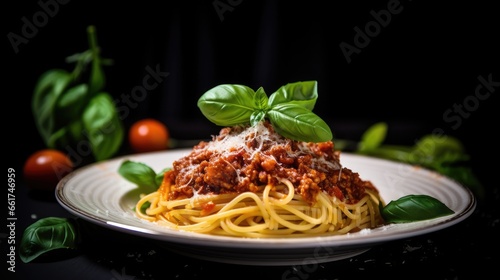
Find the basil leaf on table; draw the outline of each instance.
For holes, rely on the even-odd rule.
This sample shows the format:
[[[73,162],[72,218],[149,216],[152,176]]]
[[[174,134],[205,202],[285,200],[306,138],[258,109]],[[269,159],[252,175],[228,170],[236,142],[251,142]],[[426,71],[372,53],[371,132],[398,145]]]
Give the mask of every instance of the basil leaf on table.
[[[23,233],[19,250],[19,256],[22,261],[26,263],[30,262],[41,255],[50,251],[58,249],[74,249],[77,247],[78,235],[77,228],[68,218],[48,217],[39,220],[28,226]]]
[[[381,207],[381,215],[387,223],[406,223],[431,219],[453,214],[454,212],[443,203],[434,197],[427,195],[407,195],[388,203],[385,207]]]

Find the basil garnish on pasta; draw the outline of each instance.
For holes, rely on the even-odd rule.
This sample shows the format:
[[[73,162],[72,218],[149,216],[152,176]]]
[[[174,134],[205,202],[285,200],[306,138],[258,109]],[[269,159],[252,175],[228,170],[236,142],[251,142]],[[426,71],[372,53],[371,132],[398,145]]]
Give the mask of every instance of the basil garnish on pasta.
[[[294,82],[283,86],[268,97],[262,87],[256,91],[244,85],[223,84],[210,89],[201,96],[197,104],[204,116],[209,120],[219,126],[235,126],[249,123],[253,126],[265,119],[269,120],[279,134],[290,139],[307,142],[323,142],[331,140],[333,135],[328,125],[318,116],[312,112],[318,97],[316,81]]]

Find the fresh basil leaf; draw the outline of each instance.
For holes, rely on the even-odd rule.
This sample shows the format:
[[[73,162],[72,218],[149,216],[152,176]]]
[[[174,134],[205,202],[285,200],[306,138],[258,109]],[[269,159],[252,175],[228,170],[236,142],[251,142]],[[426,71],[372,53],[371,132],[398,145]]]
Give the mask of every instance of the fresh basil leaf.
[[[448,135],[424,135],[415,145],[415,149],[412,154],[414,157],[414,162],[428,167],[435,167],[443,164],[447,164],[461,162],[469,160],[469,156],[465,152],[463,145],[458,139]]]
[[[198,101],[197,104],[203,115],[213,123],[220,126],[231,126],[249,123],[251,115],[255,109],[259,109],[256,104],[256,100],[261,100],[255,97],[256,93],[249,87],[241,85],[231,85],[225,84],[214,87],[203,94]]]
[[[306,81],[300,82],[290,83],[281,87],[269,97],[269,107],[273,107],[280,104],[287,103],[294,103],[307,109],[312,111],[318,98],[317,85],[317,81]]]
[[[261,86],[255,93],[254,97],[253,98],[254,104],[253,106],[255,109],[264,110],[268,108],[268,102],[269,100],[263,88]]]
[[[443,203],[434,197],[426,195],[408,195],[392,201],[382,208],[381,215],[387,223],[406,223],[431,219],[453,214],[454,212]]]
[[[292,103],[282,103],[273,107],[267,114],[276,131],[283,136],[292,139],[299,141],[312,142],[324,142],[332,140],[333,135],[328,125],[318,116],[306,108]]]
[[[116,153],[119,149],[122,143],[124,135],[124,129],[112,99],[108,93],[100,93],[91,99],[83,114],[83,121],[85,132],[92,147],[92,151],[96,161],[107,159]]]
[[[48,142],[48,147],[56,149],[73,145],[79,141],[86,139],[82,133],[83,129],[83,124],[81,118],[78,118],[68,124],[52,134]]]
[[[256,92],[254,98],[254,108],[255,108],[250,117],[250,123],[253,127],[254,126],[258,123],[264,120],[266,116],[268,104],[268,98],[263,88],[261,86]]]
[[[386,137],[387,131],[387,124],[383,122],[379,122],[369,127],[363,134],[360,142],[358,146],[358,152],[364,152],[373,150],[381,146],[384,141]]]
[[[48,217],[39,220],[30,225],[24,230],[20,244],[19,253],[20,259],[25,263],[30,262],[41,255],[49,251],[57,249],[75,249],[77,246],[77,228],[68,218]]]
[[[85,84],[80,84],[75,86],[68,89],[62,94],[57,103],[56,110],[56,115],[58,119],[71,120],[80,118],[85,106],[88,102],[87,98],[87,94],[88,86]]]
[[[129,181],[135,184],[145,193],[150,193],[156,191],[161,184],[161,180],[158,185],[158,181],[157,175],[153,169],[144,163],[127,160],[123,161],[118,170],[119,174]]]
[[[71,81],[71,74],[61,69],[54,69],[46,72],[40,77],[35,87],[32,102],[32,111],[37,129],[46,145],[53,133],[62,127],[57,123],[61,121],[56,120],[55,110],[58,100]]]
[[[299,141],[316,142],[330,141],[333,137],[330,129],[324,121],[312,112],[317,98],[317,81],[308,81],[288,84],[283,86],[268,99],[263,89],[259,88],[256,93],[248,87],[241,85],[219,85],[204,93],[198,101],[198,105],[204,116],[214,123],[221,126],[231,126],[249,124],[254,125],[268,118],[278,133],[285,137]]]

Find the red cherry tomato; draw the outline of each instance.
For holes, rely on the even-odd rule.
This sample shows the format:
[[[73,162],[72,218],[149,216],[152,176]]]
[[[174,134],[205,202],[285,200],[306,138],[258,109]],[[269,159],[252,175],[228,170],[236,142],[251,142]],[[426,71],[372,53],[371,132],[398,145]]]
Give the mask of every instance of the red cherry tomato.
[[[65,176],[74,170],[73,164],[69,157],[61,151],[53,149],[44,149],[36,152],[29,156],[24,165],[23,170],[23,174],[25,182],[28,187],[33,189],[50,190],[54,190],[58,182]]]
[[[132,150],[137,153],[146,152],[158,151],[167,149],[168,145],[169,137],[169,131],[167,127],[161,122],[155,119],[147,118],[148,119],[143,119],[136,122],[130,127],[129,132],[129,144]]]

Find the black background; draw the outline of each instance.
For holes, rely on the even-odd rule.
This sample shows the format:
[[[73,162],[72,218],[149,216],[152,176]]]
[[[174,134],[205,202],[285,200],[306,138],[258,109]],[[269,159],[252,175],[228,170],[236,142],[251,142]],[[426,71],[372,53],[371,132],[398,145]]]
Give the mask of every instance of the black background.
[[[499,56],[498,10],[488,1],[445,2],[421,1],[399,1],[400,12],[392,15],[387,25],[375,31],[368,44],[352,55],[350,64],[339,46],[342,42],[355,45],[355,27],[363,29],[375,20],[370,11],[379,12],[395,1],[156,1],[102,2],[72,0],[65,4],[58,4],[58,9],[25,43],[18,45],[18,53],[9,38],[13,34],[22,35],[23,17],[33,23],[33,16],[44,10],[38,1],[9,1],[3,12],[4,79],[4,111],[8,155],[6,164],[20,170],[29,154],[44,147],[33,120],[30,105],[34,85],[41,73],[53,68],[73,69],[64,62],[65,57],[88,49],[86,27],[94,24],[103,57],[114,59],[114,65],[104,68],[107,79],[106,90],[117,100],[143,83],[147,66],[170,74],[123,118],[126,127],[144,117],[156,118],[166,123],[174,139],[205,139],[220,130],[202,116],[196,105],[197,99],[210,88],[223,83],[243,84],[255,89],[262,86],[269,95],[283,85],[294,81],[318,80],[319,99],[314,111],[329,124],[337,138],[357,140],[368,126],[381,120],[389,124],[388,143],[412,144],[422,135],[441,130],[462,140],[472,159],[475,171],[490,188],[498,188],[493,176],[497,168],[498,142],[494,134],[498,129],[498,85],[482,101],[475,97],[476,86],[480,85],[479,76],[500,83]],[[443,114],[458,105],[464,106],[466,115],[451,114],[455,119],[446,119]],[[231,5],[229,10],[217,11],[213,3]],[[126,141],[120,153],[128,153]]]
[[[202,116],[196,105],[197,100],[206,90],[223,83],[245,84],[255,89],[262,86],[269,95],[284,84],[304,80],[318,80],[319,98],[314,111],[329,123],[336,137],[357,139],[368,126],[377,121],[387,121],[390,125],[388,141],[397,141],[411,144],[419,137],[437,128],[461,138],[476,159],[494,145],[490,132],[495,129],[494,115],[498,89],[483,100],[471,100],[479,83],[478,75],[498,82],[499,48],[495,9],[484,3],[428,3],[420,1],[400,1],[398,14],[392,14],[389,23],[380,29],[359,54],[353,53],[349,64],[339,45],[343,42],[355,46],[355,27],[362,29],[375,19],[370,12],[385,10],[391,1],[345,1],[328,5],[322,1],[233,1],[234,8],[217,11],[212,3],[227,3],[212,1],[134,1],[129,4],[104,4],[97,1],[73,1],[58,5],[58,9],[26,44],[19,44],[17,55],[6,34],[13,33],[22,36],[23,16],[33,23],[33,16],[44,9],[37,3],[25,3],[6,10],[4,46],[8,61],[5,84],[6,104],[15,109],[8,119],[9,140],[14,140],[17,158],[21,160],[39,147],[40,137],[36,131],[29,103],[37,78],[44,72],[53,68],[73,69],[64,62],[65,57],[88,49],[86,27],[92,24],[96,26],[98,41],[104,57],[113,59],[114,65],[104,68],[107,79],[106,90],[118,101],[123,94],[130,96],[134,87],[142,85],[147,66],[170,74],[123,118],[126,125],[146,116],[160,119],[170,128],[172,137],[180,139],[206,138],[219,130]],[[456,106],[468,101],[467,117],[445,121],[443,114]]]

